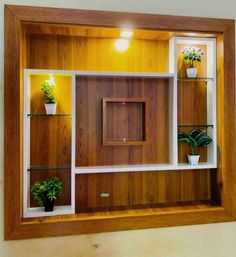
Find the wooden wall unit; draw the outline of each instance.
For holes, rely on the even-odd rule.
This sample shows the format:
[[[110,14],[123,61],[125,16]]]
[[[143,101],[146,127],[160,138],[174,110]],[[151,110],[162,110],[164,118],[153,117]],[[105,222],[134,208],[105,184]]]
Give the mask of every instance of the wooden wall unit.
[[[232,221],[236,219],[236,190],[234,186],[236,181],[235,136],[235,66],[234,21],[230,20],[182,17],[64,9],[16,6],[5,6],[5,56],[5,216],[5,236],[6,240],[35,237],[54,236],[157,227]],[[63,197],[57,201],[59,205],[75,204],[75,212],[67,215],[57,215],[53,217],[23,218],[23,209],[22,164],[24,155],[22,151],[23,139],[23,72],[25,68],[30,69],[45,69],[66,70],[73,76],[64,79],[61,92],[57,95],[62,105],[58,107],[59,113],[73,113],[72,103],[63,100],[73,89],[63,88],[64,84],[76,85],[76,121],[74,125],[76,136],[76,151],[70,143],[71,137],[68,132],[71,128],[71,123],[57,117],[50,117],[44,125],[43,131],[50,126],[60,127],[59,136],[50,136],[48,151],[44,151],[41,156],[39,150],[44,142],[40,136],[39,121],[43,117],[31,117],[33,130],[31,146],[32,168],[39,163],[47,165],[68,165],[72,158],[71,173],[64,170],[49,170],[32,172],[30,178],[31,182],[44,177],[49,177],[55,174],[66,180]],[[87,83],[91,76],[82,73],[87,71],[136,72],[168,73],[172,60],[168,58],[170,51],[169,40],[173,36],[189,36],[188,32],[195,33],[195,37],[216,38],[217,44],[217,111],[219,162],[216,169],[190,169],[184,163],[184,171],[178,165],[178,160],[173,157],[168,146],[175,145],[177,151],[177,144],[174,140],[177,130],[177,124],[190,123],[208,125],[208,110],[206,84],[211,87],[211,81],[178,81],[176,76],[170,77],[137,79],[132,75],[127,79],[113,79],[113,87],[103,86],[104,93],[95,82],[105,78],[93,76],[94,83]],[[158,99],[158,104],[163,109],[156,109],[152,100],[149,105],[155,118],[149,117],[150,121],[157,119],[150,128],[150,142],[162,140],[162,144],[166,146],[161,152],[159,148],[149,149],[151,145],[135,146],[105,146],[96,150],[85,142],[91,142],[91,136],[102,131],[102,98],[151,98],[150,94]],[[118,54],[111,47],[124,20],[136,29],[135,36],[131,41],[129,52]],[[145,170],[148,166],[140,166],[139,171],[135,170],[135,165],[128,166],[123,169],[119,166],[112,172],[96,173],[86,174],[86,170],[77,170],[77,168],[95,165],[96,172],[103,172],[99,165],[130,164],[152,164],[152,162],[170,164],[171,169],[161,170]],[[31,88],[38,101],[31,101],[32,113],[39,115],[42,111],[41,97],[37,88]],[[107,155],[119,156],[121,151],[134,157],[124,161],[115,161]],[[112,153],[106,152],[107,159],[96,158],[106,147],[113,148]],[[174,127],[172,123],[172,112],[178,108],[179,115]],[[178,82],[178,105],[171,97]],[[184,162],[185,148],[179,148],[179,162]],[[101,107],[89,115],[85,114],[85,109],[93,110],[92,106],[99,105]],[[200,75],[206,77],[204,61],[200,68]],[[216,127],[206,127],[209,133],[215,133]],[[203,151],[203,161],[208,159],[209,152]],[[38,85],[37,78],[32,76],[33,84]],[[191,116],[191,110],[197,109],[196,115]],[[96,136],[100,140],[96,147],[102,144],[101,136]],[[179,65],[179,77],[184,75]],[[108,85],[112,75],[106,77]],[[181,40],[179,39],[179,51],[181,51]],[[157,132],[156,136],[152,135],[152,130]],[[49,145],[55,142],[55,149]],[[73,165],[73,151],[76,157]],[[87,128],[90,136],[85,136]],[[103,197],[107,192],[110,197]],[[60,153],[53,155],[57,149]],[[30,198],[31,205],[36,206]],[[184,111],[190,106],[189,112]],[[76,195],[69,194],[70,190]],[[90,88],[92,84],[96,90]],[[94,98],[87,97],[94,94]]]

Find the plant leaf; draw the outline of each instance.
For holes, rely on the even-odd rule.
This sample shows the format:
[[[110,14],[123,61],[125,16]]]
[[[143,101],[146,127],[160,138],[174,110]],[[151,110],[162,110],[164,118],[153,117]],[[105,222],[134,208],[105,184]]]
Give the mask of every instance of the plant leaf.
[[[198,139],[197,143],[198,147],[203,147],[208,145],[212,142],[212,138],[206,135],[203,136],[202,136]]]

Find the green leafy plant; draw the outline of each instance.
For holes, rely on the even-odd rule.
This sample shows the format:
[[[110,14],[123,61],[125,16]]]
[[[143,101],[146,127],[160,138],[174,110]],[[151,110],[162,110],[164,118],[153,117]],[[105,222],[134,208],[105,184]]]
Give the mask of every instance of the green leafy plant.
[[[194,66],[194,62],[201,62],[204,54],[203,50],[200,48],[190,47],[186,47],[182,52],[184,61],[188,62],[190,64],[190,68],[193,68]]]
[[[213,141],[211,137],[207,135],[205,130],[193,130],[189,132],[191,133],[179,132],[178,135],[178,142],[183,143],[184,143],[190,146],[190,149],[191,155],[197,155],[197,149],[200,147],[205,147],[208,145]]]
[[[47,103],[52,104],[56,103],[55,96],[53,95],[53,91],[56,85],[55,84],[53,80],[46,80],[42,82],[41,87],[41,91],[43,92],[44,96],[44,102]]]
[[[31,194],[34,198],[39,204],[44,206],[46,202],[51,201],[51,202],[55,200],[61,194],[62,190],[63,183],[58,177],[54,177],[48,180],[40,181],[35,182],[35,184],[31,186]]]

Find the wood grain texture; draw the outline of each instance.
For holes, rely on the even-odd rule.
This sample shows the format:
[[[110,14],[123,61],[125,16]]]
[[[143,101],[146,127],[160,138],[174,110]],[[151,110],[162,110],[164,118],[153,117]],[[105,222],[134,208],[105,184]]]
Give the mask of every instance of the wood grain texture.
[[[76,97],[77,101],[76,106],[76,166],[90,166],[109,165],[132,164],[142,164],[165,163],[169,162],[169,101],[169,79],[139,78],[88,76],[77,76],[76,83]],[[149,143],[137,146],[125,146],[120,147],[114,146],[102,146],[102,107],[101,102],[103,98],[112,98],[146,98],[149,102],[149,110],[148,114],[149,126]],[[119,118],[112,117],[112,122],[118,122]],[[114,128],[119,130],[119,124]]]
[[[123,29],[121,28],[103,27],[85,26],[58,24],[53,24],[35,23],[33,24],[29,22],[24,22],[24,28],[28,34],[40,34],[53,35],[74,36],[78,37],[101,38],[119,38],[121,33]],[[178,31],[174,32],[167,31],[149,30],[132,29],[133,33],[132,39],[158,40],[168,40],[175,36],[191,36],[191,34],[187,32],[182,32]],[[210,33],[195,33],[195,37],[216,37],[217,33],[212,34]]]
[[[71,161],[71,116],[31,116],[30,137],[30,166],[53,167],[70,165]],[[53,93],[57,102],[56,114],[67,114],[71,115],[72,109],[72,98],[71,100],[72,85],[71,76],[55,75],[53,77],[56,85]],[[41,83],[45,80],[49,80],[49,74],[41,75],[34,75],[30,74],[30,90],[31,94],[30,101],[30,114],[45,114],[45,111],[43,95],[41,91]],[[45,174],[41,176],[45,176]]]
[[[236,190],[235,185],[236,177],[235,141],[235,122],[236,118],[235,97],[235,25],[233,20],[184,17],[147,14],[141,14],[95,11],[34,7],[16,6],[5,6],[5,47],[4,90],[5,95],[4,104],[5,119],[4,128],[4,168],[5,172],[4,181],[5,185],[4,202],[5,211],[4,215],[5,225],[5,239],[14,239],[78,234],[87,233],[156,227],[209,223],[214,222],[231,221],[236,218]],[[20,79],[20,71],[24,62],[20,62],[20,52],[21,48],[20,33],[23,24],[27,21],[31,23],[49,23],[97,26],[119,27],[125,21],[140,29],[199,32],[216,33],[222,33],[221,43],[224,54],[222,59],[222,51],[217,50],[217,63],[221,62],[218,68],[223,69],[221,78],[224,77],[218,85],[218,119],[219,131],[218,138],[220,154],[219,172],[222,179],[222,189],[221,194],[223,207],[215,207],[207,206],[198,208],[197,204],[185,206],[186,208],[170,208],[163,212],[162,208],[158,214],[149,209],[136,212],[135,218],[133,212],[112,213],[106,212],[100,214],[84,215],[75,215],[61,216],[43,219],[35,219],[27,222],[21,219],[22,215],[21,209],[22,139],[22,85]],[[67,60],[67,56],[63,56],[63,61]],[[54,47],[46,52],[54,51]],[[62,67],[59,60],[55,61]],[[44,47],[39,50],[44,52]],[[121,181],[125,178],[120,177]]]
[[[147,72],[168,72],[168,45],[168,41],[138,40],[131,40],[128,51],[120,53],[115,48],[116,39],[102,38],[93,38],[66,36],[45,35],[31,34],[28,41],[29,49],[29,53],[27,61],[27,67],[30,68],[78,70],[86,71],[114,71]]]
[[[186,171],[180,171],[136,172],[132,172],[101,174],[90,174],[76,175],[76,213],[93,212],[97,210],[103,211],[115,209],[118,210],[124,208],[131,208],[137,206],[144,206],[142,207],[163,203],[170,203],[203,200],[208,200],[210,195],[210,188],[208,184],[208,176],[206,170],[199,170],[196,174],[196,170],[190,170]],[[108,193],[109,197],[103,197],[101,193]]]
[[[132,145],[143,145],[149,143],[149,102],[148,98],[102,98],[102,141],[103,145],[117,146]]]

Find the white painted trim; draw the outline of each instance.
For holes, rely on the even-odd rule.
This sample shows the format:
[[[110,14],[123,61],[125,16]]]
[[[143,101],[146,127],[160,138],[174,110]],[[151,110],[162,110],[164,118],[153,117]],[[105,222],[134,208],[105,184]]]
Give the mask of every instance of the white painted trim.
[[[75,176],[74,172],[75,168],[75,155],[76,147],[75,149],[76,133],[76,77],[73,73],[72,78],[72,88],[71,92],[72,106],[72,112],[71,137],[71,205],[73,213],[75,213]]]
[[[216,165],[214,165],[210,163],[200,163],[200,164],[196,166],[192,166],[187,164],[180,164],[176,165],[166,164],[160,164],[140,165],[121,165],[101,166],[96,166],[80,167],[76,167],[75,170],[75,174],[80,174],[101,173],[122,172],[126,172],[147,171],[160,171],[169,170],[169,171],[173,170],[202,169],[209,169],[216,168]]]
[[[60,75],[66,75],[70,76],[74,75],[85,76],[106,76],[131,77],[139,77],[158,78],[170,78],[174,77],[174,74],[172,73],[147,73],[127,72],[105,72],[89,71],[85,71],[65,70],[57,70],[37,69],[25,69],[24,71],[30,74],[38,75],[49,73]]]
[[[53,212],[46,212],[44,211],[44,207],[41,207],[27,208],[26,212],[24,216],[25,218],[38,217],[50,216],[61,215],[73,214],[74,212],[73,208],[69,205],[67,206],[54,206],[54,208]]]
[[[23,137],[23,188],[23,216],[25,216],[29,203],[30,191],[30,187],[28,186],[30,179],[30,175],[27,170],[29,168],[30,164],[30,121],[28,117],[27,116],[28,113],[30,113],[30,80],[27,73],[25,71],[24,73],[24,86],[23,84],[24,91],[23,96],[24,100],[23,107],[23,132],[24,130]]]

